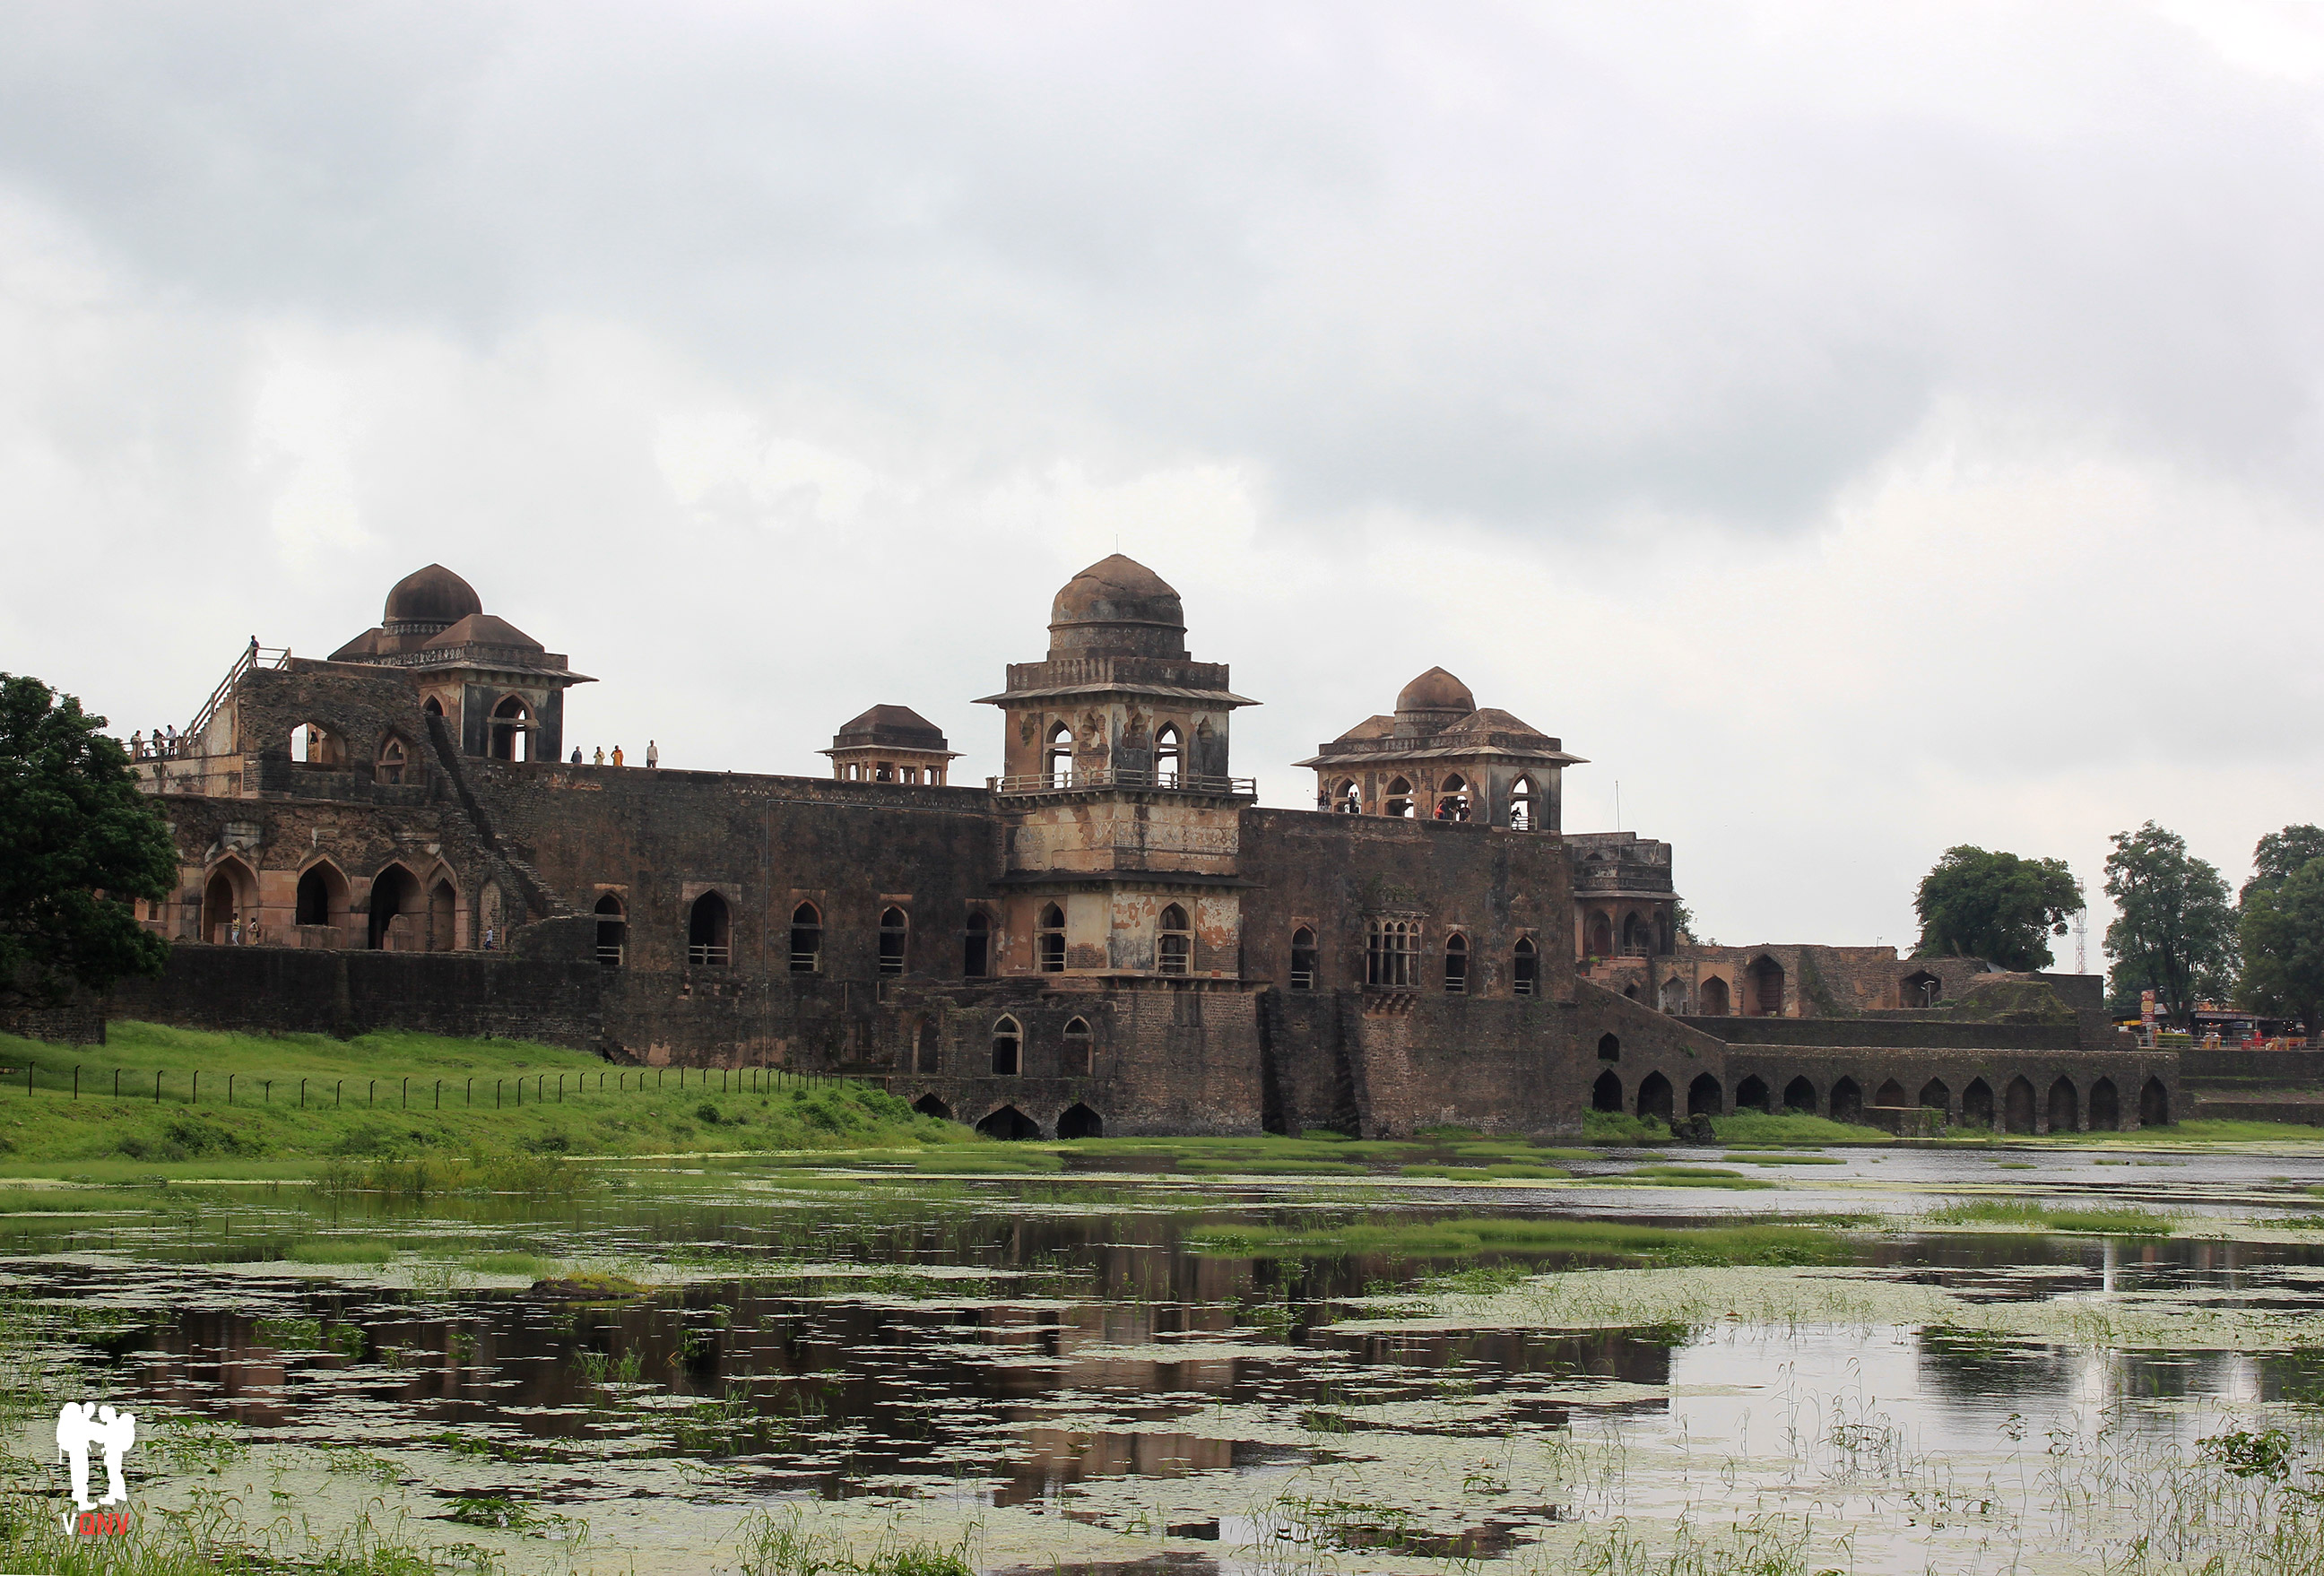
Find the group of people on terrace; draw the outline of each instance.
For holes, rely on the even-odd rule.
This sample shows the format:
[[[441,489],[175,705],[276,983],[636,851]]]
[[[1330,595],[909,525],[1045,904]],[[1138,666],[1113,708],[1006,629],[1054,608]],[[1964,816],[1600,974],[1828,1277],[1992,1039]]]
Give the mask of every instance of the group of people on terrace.
[[[597,747],[594,752],[594,758],[586,761],[582,749],[576,745],[570,755],[569,764],[613,765],[619,768],[626,764],[622,749],[617,743],[611,752],[610,762],[604,748]],[[658,769],[659,761],[658,745],[650,738],[645,758],[645,766],[649,769]]]

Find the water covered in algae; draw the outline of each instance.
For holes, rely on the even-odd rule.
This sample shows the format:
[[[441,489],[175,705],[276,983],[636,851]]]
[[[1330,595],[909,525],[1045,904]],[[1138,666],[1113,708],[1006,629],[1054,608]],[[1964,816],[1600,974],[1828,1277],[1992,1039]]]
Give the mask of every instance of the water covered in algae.
[[[53,1545],[55,1405],[62,1397],[113,1400],[146,1420],[131,1473],[143,1570],[987,1571],[1508,1571],[1514,1572],[2324,1571],[2324,1155],[2017,1155],[1831,1152],[1845,1165],[1757,1167],[1751,1152],[1696,1157],[1775,1187],[1668,1190],[1640,1174],[1666,1155],[1559,1156],[1549,1176],[1462,1177],[1480,1157],[1351,1153],[1349,1175],[1236,1176],[1233,1153],[1158,1170],[1009,1148],[990,1175],[905,1175],[872,1157],[844,1166],[628,1166],[567,1183],[411,1197],[392,1175],[334,1177],[330,1185],[13,1191],[1,1203],[0,1395],[11,1430],[6,1568],[59,1568]]]

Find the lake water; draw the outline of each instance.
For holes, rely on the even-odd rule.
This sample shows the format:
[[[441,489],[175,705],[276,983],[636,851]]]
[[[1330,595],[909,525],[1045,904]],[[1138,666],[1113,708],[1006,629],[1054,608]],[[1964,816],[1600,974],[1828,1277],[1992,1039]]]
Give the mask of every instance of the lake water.
[[[941,1544],[982,1571],[1668,1571],[1674,1546],[1702,1555],[1689,1570],[1881,1571],[2137,1569],[2266,1568],[2190,1524],[2298,1513],[2324,1349],[2324,1233],[2300,1235],[2324,1155],[1834,1149],[1843,1165],[1730,1167],[1779,1184],[1752,1191],[1624,1184],[1644,1151],[1571,1162],[1581,1182],[1478,1186],[1397,1178],[1194,1182],[1098,1163],[1051,1179],[933,1180],[755,1168],[627,1170],[614,1187],[561,1201],[318,1199],[295,1188],[178,1189],[158,1212],[6,1217],[4,1267],[20,1300],[70,1315],[70,1330],[23,1334],[86,1388],[148,1419],[134,1488],[148,1516],[225,1505],[253,1544],[355,1517],[456,1569],[782,1570],[767,1533],[783,1527],[873,1568],[881,1551]],[[1849,1216],[1840,1263],[1619,1268],[1563,1250],[1439,1257],[1337,1249],[1324,1234],[1260,1254],[1216,1250],[1219,1228],[1314,1230],[1473,1217],[1720,1225],[1751,1219]],[[1931,1208],[1975,1196],[2162,1210],[2177,1218],[2169,1238],[1931,1229]],[[2279,1427],[2292,1458],[2241,1476],[2204,1461]],[[19,1451],[37,1461],[54,1453],[35,1413]],[[337,1248],[366,1264],[290,1262]],[[645,1288],[578,1282],[595,1270]]]

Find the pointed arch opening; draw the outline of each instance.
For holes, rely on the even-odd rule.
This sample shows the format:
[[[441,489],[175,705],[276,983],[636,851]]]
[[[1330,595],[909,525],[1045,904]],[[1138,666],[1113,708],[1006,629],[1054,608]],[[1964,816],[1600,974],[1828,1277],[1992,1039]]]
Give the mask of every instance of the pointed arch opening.
[[[1382,918],[1370,921],[1368,929],[1366,982],[1370,986],[1408,989],[1415,983],[1414,963],[1419,935],[1416,922]]]
[[[963,973],[967,979],[990,978],[991,960],[991,923],[989,915],[981,909],[972,909],[967,916],[963,935]]]
[[[812,901],[801,901],[792,911],[789,926],[789,972],[795,974],[820,973],[823,958],[824,929],[819,910]]]
[[[1412,787],[1406,778],[1399,776],[1391,779],[1386,788],[1383,812],[1388,817],[1412,818],[1416,815]]]
[[[991,1071],[994,1075],[1014,1076],[1021,1074],[1023,1031],[1018,1020],[1011,1016],[1004,1015],[994,1023],[991,1037]]]
[[[1687,1101],[1688,1115],[1723,1115],[1723,1091],[1720,1079],[1707,1073],[1699,1075],[1690,1083]]]
[[[290,731],[288,748],[290,759],[295,764],[328,769],[339,768],[345,764],[345,744],[339,734],[319,723],[306,721]]]
[[[419,879],[401,863],[390,863],[372,879],[368,920],[368,943],[371,950],[420,950],[420,925],[423,921]]]
[[[1066,960],[1065,918],[1062,907],[1052,901],[1042,908],[1038,915],[1036,935],[1038,969],[1045,972],[1060,972],[1065,970]]]
[[[1926,970],[1920,970],[1907,976],[1898,982],[1900,1007],[1906,1009],[1926,1009],[1935,1006],[1942,992],[1941,981],[1937,975]]]
[[[294,924],[302,926],[345,926],[348,907],[349,886],[344,876],[328,860],[316,862],[300,874],[295,894]]]
[[[1756,1074],[1746,1077],[1738,1085],[1736,1093],[1735,1104],[1738,1111],[1751,1110],[1767,1111],[1771,1104],[1771,1091],[1766,1081]]]
[[[1617,1062],[1620,1054],[1620,1043],[1618,1036],[1609,1032],[1601,1035],[1597,1044],[1597,1058],[1602,1062]]]
[[[1730,1001],[1728,982],[1722,978],[1714,976],[1702,982],[1699,994],[1699,1014],[1707,1017],[1722,1017],[1730,1015]]]
[[[1819,1110],[1819,1094],[1813,1083],[1804,1076],[1796,1076],[1786,1084],[1784,1093],[1784,1106],[1785,1110],[1813,1114]]]
[[[1049,788],[1071,787],[1074,774],[1074,734],[1071,725],[1060,720],[1050,728],[1045,745],[1043,770]]]
[[[533,759],[533,735],[537,726],[530,707],[521,697],[512,695],[503,699],[493,709],[491,719],[490,752],[493,759],[510,761],[525,761]]]
[[[913,1102],[912,1108],[918,1114],[948,1121],[954,1119],[952,1111],[943,1100],[932,1092],[922,1095]]]
[[[1157,968],[1162,974],[1185,975],[1190,971],[1194,938],[1186,912],[1179,904],[1173,903],[1165,907],[1157,917]]]
[[[1772,958],[1763,954],[1751,964],[1747,973],[1748,991],[1746,998],[1747,1014],[1751,1016],[1779,1017],[1784,1015],[1785,974],[1784,969]]]
[[[1960,1105],[1960,1120],[1964,1125],[1990,1129],[1995,1124],[1995,1097],[1989,1085],[1982,1077],[1973,1080],[1962,1092]]]
[[[1917,1102],[1921,1107],[1944,1112],[1950,1110],[1950,1091],[1943,1080],[1932,1078],[1923,1086],[1917,1097]]]
[[[1331,807],[1336,814],[1360,815],[1363,811],[1363,797],[1360,784],[1352,779],[1343,779],[1331,794]]]
[[[1830,1115],[1832,1120],[1854,1123],[1860,1122],[1864,1102],[1860,1088],[1851,1077],[1841,1077],[1832,1085],[1830,1097]]]
[[[1592,1109],[1600,1111],[1617,1112],[1622,1111],[1624,1104],[1623,1088],[1618,1075],[1610,1071],[1600,1073],[1592,1088]]]
[[[1447,936],[1443,963],[1443,990],[1449,994],[1466,994],[1469,987],[1469,944],[1465,935],[1456,932]]]
[[[1092,1074],[1093,1067],[1092,1030],[1087,1019],[1077,1016],[1068,1020],[1063,1031],[1062,1071],[1065,1076],[1084,1077]]]
[[[1653,1117],[1667,1123],[1674,1113],[1674,1092],[1668,1079],[1659,1072],[1650,1074],[1638,1086],[1636,1102],[1636,1114],[1641,1118]]]
[[[203,940],[217,945],[237,945],[247,939],[248,925],[257,917],[257,883],[254,874],[241,860],[229,856],[213,867],[203,887],[201,933]]]
[[[438,696],[431,695],[423,702],[423,712],[428,715],[438,718],[444,717],[446,714],[441,701]]]
[[[2080,1129],[2080,1102],[2077,1090],[2070,1079],[2061,1076],[2051,1085],[2047,1098],[2047,1126],[2052,1132],[2072,1132]]]
[[[1660,989],[1658,1006],[1666,1014],[1675,1016],[1684,1014],[1688,1009],[1686,982],[1681,978],[1674,977],[1665,981]]]
[[[1539,948],[1530,935],[1517,938],[1513,949],[1512,963],[1513,994],[1521,997],[1531,997],[1539,994]]]
[[[1880,1085],[1875,1096],[1874,1104],[1886,1108],[1901,1108],[1906,1104],[1906,1092],[1900,1081],[1891,1077]]]
[[[1068,1140],[1102,1138],[1104,1123],[1099,1114],[1085,1104],[1076,1102],[1060,1115],[1056,1128],[1058,1139]]]
[[[1302,926],[1296,928],[1291,938],[1288,988],[1295,991],[1310,991],[1314,990],[1317,955],[1316,936],[1313,927]]]
[[[1600,959],[1612,956],[1615,949],[1614,931],[1609,915],[1600,912],[1592,916],[1589,931],[1588,953],[1591,957]]]
[[[694,966],[726,967],[731,960],[732,912],[724,898],[715,890],[700,894],[689,908],[687,927],[687,962]]]
[[[2005,1091],[2003,1114],[2006,1129],[2011,1133],[2033,1133],[2036,1124],[2036,1098],[2034,1087],[2028,1079],[2020,1076],[2012,1080]]]
[[[2170,1098],[2168,1091],[2160,1079],[2150,1077],[2142,1085],[2139,1100],[2139,1120],[2142,1127],[2168,1125],[2171,1120]]]
[[[432,951],[449,951],[455,949],[459,909],[457,892],[447,876],[439,875],[428,890],[426,949]]]
[[[374,764],[374,780],[383,786],[401,786],[405,784],[410,752],[405,742],[400,736],[391,733],[382,742]]]
[[[1438,787],[1435,813],[1436,819],[1466,823],[1471,817],[1471,797],[1468,784],[1463,777],[1454,772],[1443,779]]]
[[[609,892],[601,895],[593,910],[595,919],[595,956],[602,965],[617,968],[624,965],[626,951],[626,913],[619,896]]]
[[[908,949],[909,926],[908,914],[900,907],[890,906],[883,908],[880,916],[878,944],[878,972],[883,976],[897,976],[905,973]]]
[[[1172,788],[1179,786],[1183,779],[1185,751],[1183,734],[1176,723],[1167,723],[1155,733],[1156,780],[1160,787]]]
[[[2120,1129],[2120,1102],[2117,1091],[2111,1079],[2102,1077],[2092,1084],[2088,1096],[2088,1126],[2090,1130],[2113,1131]]]
[[[1510,793],[1508,824],[1512,831],[1529,832],[1536,830],[1538,813],[1536,806],[1537,791],[1530,776],[1521,775],[1512,784]]]
[[[1039,1125],[1012,1105],[1004,1105],[975,1124],[975,1130],[987,1138],[1019,1141],[1039,1139],[1042,1136]]]

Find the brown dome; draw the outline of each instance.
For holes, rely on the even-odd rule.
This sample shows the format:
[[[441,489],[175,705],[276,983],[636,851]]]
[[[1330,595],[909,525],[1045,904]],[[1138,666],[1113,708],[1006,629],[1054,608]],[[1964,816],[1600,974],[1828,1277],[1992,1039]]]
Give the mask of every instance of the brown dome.
[[[439,564],[432,564],[404,577],[388,593],[383,620],[387,624],[421,624],[447,626],[484,611],[477,593],[461,577]]]
[[[1106,656],[1185,657],[1184,607],[1177,592],[1148,568],[1118,553],[1080,572],[1059,591],[1052,605],[1050,657]]]
[[[1409,712],[1453,712],[1464,717],[1476,709],[1472,694],[1465,685],[1442,667],[1434,667],[1407,684],[1397,698],[1396,709],[1399,714]]]

